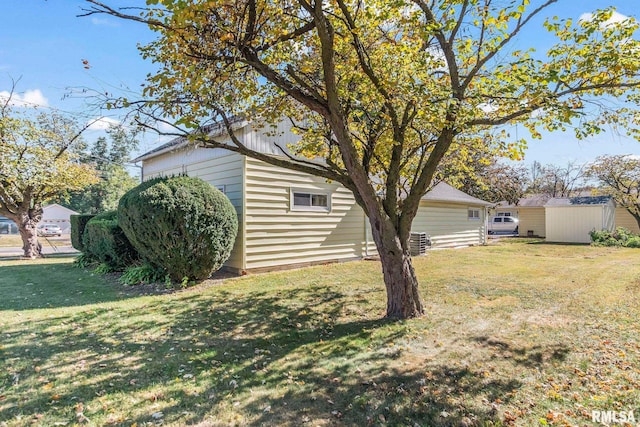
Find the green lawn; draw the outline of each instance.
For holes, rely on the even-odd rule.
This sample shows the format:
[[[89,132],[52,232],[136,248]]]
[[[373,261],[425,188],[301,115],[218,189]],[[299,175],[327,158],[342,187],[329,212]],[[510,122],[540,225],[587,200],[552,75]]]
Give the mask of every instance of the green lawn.
[[[38,238],[43,247],[67,245],[71,245],[70,236],[68,235],[64,235],[60,237],[55,236],[47,237],[40,237]],[[23,244],[22,240],[20,235],[0,234],[0,247],[9,247],[22,248]]]
[[[504,241],[487,247],[437,251],[415,260],[427,313],[422,319],[399,322],[381,320],[386,304],[379,263],[368,261],[339,264],[204,283],[195,288],[170,294],[142,295],[139,289],[123,287],[71,266],[71,259],[48,259],[37,262],[0,260],[0,426],[111,425],[173,425],[224,426],[229,425],[410,426],[591,425],[591,410],[633,411],[640,419],[640,325],[640,250]]]

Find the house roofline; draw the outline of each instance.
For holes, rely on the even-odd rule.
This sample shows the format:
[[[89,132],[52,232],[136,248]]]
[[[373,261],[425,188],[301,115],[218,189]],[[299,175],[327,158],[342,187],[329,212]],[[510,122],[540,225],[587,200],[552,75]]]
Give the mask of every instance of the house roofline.
[[[179,136],[133,159],[131,162],[134,163],[151,159],[158,156],[183,148],[192,143],[184,136]],[[216,122],[202,128],[203,132],[207,132],[210,137],[215,137],[227,134],[226,128],[222,122]],[[230,119],[232,130],[238,130],[243,128],[249,124],[247,120],[237,117]]]

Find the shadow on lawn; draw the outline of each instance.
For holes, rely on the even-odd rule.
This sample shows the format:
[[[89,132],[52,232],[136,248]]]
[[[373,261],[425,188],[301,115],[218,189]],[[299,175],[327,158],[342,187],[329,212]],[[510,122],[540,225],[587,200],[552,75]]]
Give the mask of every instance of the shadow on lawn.
[[[360,299],[369,297],[366,291],[346,295],[326,285],[276,291],[249,290],[242,294],[219,291],[205,296],[197,294],[183,296],[175,301],[159,299],[133,309],[96,308],[62,319],[48,319],[12,334],[7,343],[7,360],[20,357],[20,366],[0,377],[0,389],[6,388],[6,415],[47,413],[49,421],[73,422],[79,403],[83,403],[86,417],[103,416],[105,424],[124,425],[154,423],[153,413],[168,425],[300,425],[304,423],[339,425],[407,425],[451,426],[499,423],[499,416],[489,403],[499,398],[504,402],[522,385],[514,378],[490,379],[479,369],[441,364],[422,359],[408,366],[402,363],[403,352],[394,344],[406,336],[406,323],[371,320],[368,314],[350,315],[348,322],[338,320]],[[35,328],[40,331],[31,343],[20,345],[14,342],[17,336],[32,334]],[[532,368],[546,360],[525,354],[521,356],[531,359]],[[21,381],[10,384],[17,374]],[[472,366],[480,366],[483,361],[478,359]]]
[[[37,259],[33,264],[29,263],[17,265],[2,266],[2,275],[0,279],[0,292],[3,296],[0,300],[0,310],[13,310],[17,311],[46,308],[55,308],[79,306],[115,301],[141,296],[140,292],[134,287],[128,288],[121,285],[113,278],[109,278],[75,266],[71,262],[61,263],[36,263]]]
[[[483,346],[494,350],[494,357],[498,357],[511,359],[515,363],[530,368],[536,368],[548,362],[560,362],[565,360],[570,350],[565,344],[556,344],[548,346],[536,345],[527,348],[521,347],[517,347],[507,342],[489,337],[483,336],[472,338],[471,340]]]
[[[120,284],[118,280],[119,274],[115,273],[106,275],[95,273],[88,269],[76,267],[72,262],[42,263],[36,260],[17,265],[2,266],[2,274],[0,278],[0,295],[4,296],[0,301],[0,310],[24,310],[72,307],[118,301],[143,296],[175,293],[178,290],[168,288],[162,283],[127,286]],[[238,277],[237,275],[220,271],[215,273],[210,280],[216,281]]]

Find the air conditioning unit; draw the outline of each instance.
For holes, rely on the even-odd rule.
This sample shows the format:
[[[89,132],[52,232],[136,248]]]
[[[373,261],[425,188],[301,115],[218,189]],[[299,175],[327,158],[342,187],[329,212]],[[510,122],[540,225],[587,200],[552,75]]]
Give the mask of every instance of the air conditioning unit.
[[[427,248],[431,246],[431,240],[427,233],[421,232],[412,232],[410,236],[410,250],[411,256],[425,255]]]

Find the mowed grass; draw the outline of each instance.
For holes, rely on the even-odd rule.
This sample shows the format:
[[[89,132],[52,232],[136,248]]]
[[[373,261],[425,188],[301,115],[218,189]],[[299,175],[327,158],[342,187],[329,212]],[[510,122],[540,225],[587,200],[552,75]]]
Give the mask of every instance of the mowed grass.
[[[640,359],[639,352],[640,250],[542,244],[535,241],[502,242],[485,247],[437,251],[414,260],[427,313],[423,318],[398,322],[384,321],[385,295],[378,262],[369,261],[346,263],[204,283],[195,288],[162,295],[144,295],[71,266],[71,259],[50,259],[36,263],[22,261],[0,262],[0,426],[110,425],[137,426],[165,425],[416,426],[591,425],[592,410],[633,411],[640,417]]]
[[[63,235],[62,236],[38,237],[39,241],[43,247],[69,245],[71,244],[70,237],[69,235]],[[0,234],[0,248],[7,247],[22,248],[23,244],[22,240],[20,235]]]

